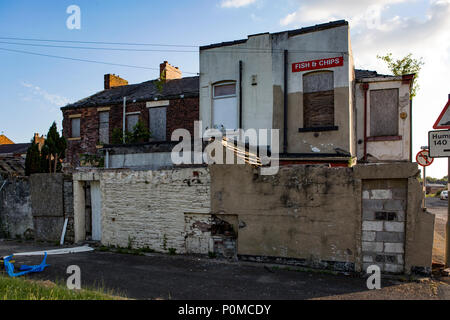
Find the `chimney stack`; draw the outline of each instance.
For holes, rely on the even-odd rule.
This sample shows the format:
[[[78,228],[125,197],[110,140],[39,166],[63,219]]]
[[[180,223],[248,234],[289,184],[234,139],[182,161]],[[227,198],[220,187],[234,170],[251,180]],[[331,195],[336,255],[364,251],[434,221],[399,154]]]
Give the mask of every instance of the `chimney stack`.
[[[39,133],[35,133],[34,136],[34,143],[37,144],[40,152],[45,142],[45,140],[44,136],[42,136],[40,137]]]
[[[119,77],[114,74],[105,74],[104,77],[104,88],[105,90],[110,89],[116,87],[128,85],[128,81]]]
[[[160,66],[160,79],[164,82],[165,82],[169,80],[178,79],[182,78],[182,74],[181,69],[180,71],[178,67],[175,67],[171,65],[166,61],[164,61]]]

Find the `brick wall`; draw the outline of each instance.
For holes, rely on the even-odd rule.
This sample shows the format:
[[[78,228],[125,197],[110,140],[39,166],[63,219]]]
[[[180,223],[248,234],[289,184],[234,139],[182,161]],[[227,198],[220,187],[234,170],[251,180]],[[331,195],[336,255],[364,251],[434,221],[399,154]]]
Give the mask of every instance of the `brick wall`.
[[[102,196],[102,242],[106,245],[114,245],[126,248],[129,244],[137,248],[147,247],[160,252],[167,252],[169,248],[175,248],[177,253],[193,252],[198,253],[208,253],[209,248],[210,194],[210,177],[208,168],[185,168],[181,169],[156,171],[108,171],[101,174],[100,180]],[[186,244],[186,238],[190,239]]]
[[[99,139],[99,113],[105,108],[110,107],[109,137],[111,138],[114,128],[123,128],[123,104],[115,104],[117,105],[102,106],[99,112],[97,105],[92,107],[69,109],[63,110],[63,135],[68,140],[68,144],[66,154],[66,163],[70,164],[73,168],[79,166],[80,154],[89,154],[93,155],[97,154],[98,150],[96,146]],[[170,140],[173,131],[179,128],[184,128],[189,130],[193,136],[194,128],[194,121],[199,120],[199,102],[198,98],[186,98],[184,99],[178,99],[170,100],[170,104],[167,108],[167,140]],[[140,119],[148,128],[149,124],[149,112],[145,102],[139,102],[135,103],[127,103],[127,113],[140,111]],[[70,139],[72,135],[71,128],[71,121],[70,116],[81,114],[80,129],[80,134],[81,138],[77,140]]]

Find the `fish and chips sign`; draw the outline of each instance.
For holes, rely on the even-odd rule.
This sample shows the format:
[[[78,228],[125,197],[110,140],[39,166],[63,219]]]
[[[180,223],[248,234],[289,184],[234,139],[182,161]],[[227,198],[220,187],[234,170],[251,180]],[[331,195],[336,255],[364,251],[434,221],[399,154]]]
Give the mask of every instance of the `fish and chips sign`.
[[[326,58],[317,60],[307,61],[295,63],[292,64],[292,73],[314,70],[337,67],[342,67],[344,64],[344,57],[335,57],[333,58]]]

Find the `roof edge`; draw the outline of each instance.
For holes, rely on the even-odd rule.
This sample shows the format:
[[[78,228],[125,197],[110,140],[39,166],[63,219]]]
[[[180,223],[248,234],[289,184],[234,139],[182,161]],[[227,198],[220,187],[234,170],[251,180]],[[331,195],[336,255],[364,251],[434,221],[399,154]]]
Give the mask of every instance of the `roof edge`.
[[[205,50],[221,47],[235,45],[239,44],[246,43],[250,37],[258,36],[263,35],[275,35],[282,34],[287,32],[289,37],[313,32],[320,31],[342,26],[347,26],[349,25],[348,21],[344,20],[338,20],[325,23],[321,24],[317,24],[313,26],[303,27],[303,28],[287,30],[279,32],[272,33],[266,32],[256,34],[248,35],[246,39],[217,43],[201,46],[199,48],[200,51]]]

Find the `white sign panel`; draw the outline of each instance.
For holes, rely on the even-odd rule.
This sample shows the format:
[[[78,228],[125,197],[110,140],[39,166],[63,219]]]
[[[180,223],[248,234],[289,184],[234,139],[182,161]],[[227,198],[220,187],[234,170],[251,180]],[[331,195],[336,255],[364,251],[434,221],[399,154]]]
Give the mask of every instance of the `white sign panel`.
[[[435,158],[450,157],[450,130],[445,130],[441,131],[429,131],[429,143],[430,157]]]

